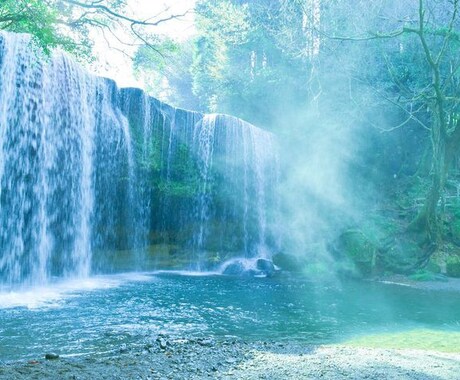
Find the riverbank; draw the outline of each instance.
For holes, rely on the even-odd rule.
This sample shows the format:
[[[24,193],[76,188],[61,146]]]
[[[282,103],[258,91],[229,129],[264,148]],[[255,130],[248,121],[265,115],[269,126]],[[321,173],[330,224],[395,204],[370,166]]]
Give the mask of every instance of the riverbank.
[[[460,293],[460,278],[447,277],[443,277],[442,280],[430,280],[424,281],[411,279],[409,276],[395,274],[375,279],[375,281],[380,282],[385,284],[389,284],[403,286],[407,286],[418,289],[425,290],[443,291]]]
[[[246,342],[239,340],[230,340],[216,341],[212,339],[203,339],[193,340],[181,339],[171,340],[166,337],[160,336],[151,343],[141,348],[120,347],[118,352],[82,357],[63,357],[53,360],[38,359],[20,362],[4,363],[0,365],[0,380],[58,379],[80,380],[99,379],[237,379],[368,379],[387,378],[410,379],[455,379],[460,372],[460,353],[449,353],[404,349],[403,350],[355,347],[336,345],[315,346],[290,342]]]

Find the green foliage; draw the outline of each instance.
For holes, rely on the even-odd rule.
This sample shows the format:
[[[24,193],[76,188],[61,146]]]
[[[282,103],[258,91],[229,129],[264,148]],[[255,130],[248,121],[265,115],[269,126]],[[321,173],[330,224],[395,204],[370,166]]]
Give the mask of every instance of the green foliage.
[[[441,281],[446,282],[447,278],[444,276],[437,273],[434,273],[428,270],[424,269],[420,269],[416,271],[416,272],[409,276],[410,279],[416,281],[422,281],[420,282],[427,281]]]
[[[199,36],[196,40],[195,54],[193,58],[193,63],[190,69],[193,75],[193,90],[203,107],[211,111],[222,111],[219,107],[227,89],[225,82],[233,76],[227,71],[235,65],[230,56],[230,49],[237,49],[247,42],[250,25],[248,21],[247,5],[236,5],[226,0],[212,1],[200,1],[196,7],[197,17],[196,22]],[[249,57],[246,56],[246,65],[249,64]]]
[[[162,22],[159,15],[142,20],[138,20],[128,17],[125,8],[127,4],[127,0],[100,0],[96,1],[82,0],[0,0],[0,29],[20,33],[27,33],[31,34],[40,47],[47,53],[52,49],[58,47],[73,54],[77,58],[81,60],[90,61],[94,59],[92,52],[93,42],[91,35],[97,33],[106,40],[108,45],[111,38],[120,42],[126,40],[126,33],[135,39],[146,41],[152,37],[144,29],[153,27]],[[155,40],[147,45],[154,49]]]
[[[66,23],[67,18],[63,18],[63,14],[72,14],[75,9],[67,4],[58,1],[28,0],[3,0],[0,6],[0,29],[18,33],[30,33],[36,42],[48,55],[51,49],[58,47],[75,54],[76,56],[89,58],[91,44],[88,38],[88,31],[86,27],[82,25],[71,29]]]
[[[460,277],[460,256],[456,255],[452,255],[446,258],[446,273],[448,276],[455,277]]]
[[[306,45],[302,40],[302,12],[298,5],[291,5],[288,11],[283,12],[283,5],[277,2],[221,0],[216,1],[200,0],[196,6],[196,23],[197,35],[191,40],[180,43],[169,39],[155,37],[154,42],[165,52],[162,57],[151,52],[145,47],[141,47],[136,54],[135,65],[137,75],[147,80],[149,90],[154,96],[185,108],[192,108],[210,112],[229,113],[263,126],[270,128],[278,127],[282,115],[305,105],[308,89],[307,85],[309,65],[305,57],[295,53],[293,47],[286,44],[286,30],[290,28],[291,35],[298,35],[296,42]]]
[[[154,36],[148,41],[156,46],[156,51],[145,45],[139,48],[136,53],[134,59],[134,69],[136,77],[144,82],[147,92],[153,96],[161,100],[177,107],[196,109],[198,108],[198,103],[192,91],[192,77],[190,71],[192,63],[194,48],[193,41],[191,40],[180,43],[170,38],[158,36]]]
[[[354,263],[361,274],[367,276],[371,275],[373,272],[376,264],[377,250],[377,245],[373,242],[365,235],[360,231],[350,230],[341,235],[340,240],[340,247],[348,258]]]
[[[187,198],[193,197],[197,194],[200,184],[200,180],[196,160],[194,160],[189,147],[180,142],[176,148],[176,151],[170,164],[170,170],[173,175],[173,177],[166,181],[160,178],[156,186],[159,191],[165,195],[169,196]]]
[[[200,185],[199,174],[196,161],[193,157],[189,147],[183,143],[178,142],[174,148],[174,153],[169,157],[163,146],[163,133],[170,133],[169,128],[160,128],[162,121],[158,124],[158,128],[154,128],[155,134],[145,141],[142,133],[142,129],[135,125],[131,125],[135,146],[136,160],[140,166],[143,178],[149,178],[150,182],[149,184],[150,188],[157,192],[159,196],[166,196],[184,198],[190,198],[196,195]]]
[[[199,34],[196,44],[196,51],[192,68],[193,88],[203,107],[207,110],[233,114],[257,124],[273,129],[278,123],[281,114],[298,107],[305,102],[306,82],[298,81],[299,77],[308,78],[306,71],[308,67],[302,59],[292,57],[284,52],[285,45],[280,41],[279,35],[282,22],[278,21],[278,17],[285,21],[279,7],[267,2],[223,1],[216,2],[201,1],[197,8],[198,18],[197,27]],[[231,16],[226,14],[227,10],[232,10]],[[296,31],[301,34],[301,30]]]

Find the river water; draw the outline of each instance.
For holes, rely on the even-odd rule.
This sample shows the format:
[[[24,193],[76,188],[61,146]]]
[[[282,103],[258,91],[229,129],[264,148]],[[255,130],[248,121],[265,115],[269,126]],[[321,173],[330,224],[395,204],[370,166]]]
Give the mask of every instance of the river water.
[[[368,282],[330,280],[318,282],[299,277],[261,278],[239,278],[219,275],[178,272],[152,272],[94,277],[73,282],[57,282],[47,287],[0,293],[0,360],[4,361],[42,357],[45,352],[56,352],[63,356],[114,353],[124,346],[131,347],[153,343],[159,333],[167,334],[172,338],[212,337],[217,339],[233,337],[248,340],[280,341],[288,339],[312,343],[338,343],[363,334],[402,331],[418,328],[460,331],[460,298],[457,293],[423,290],[402,286]]]

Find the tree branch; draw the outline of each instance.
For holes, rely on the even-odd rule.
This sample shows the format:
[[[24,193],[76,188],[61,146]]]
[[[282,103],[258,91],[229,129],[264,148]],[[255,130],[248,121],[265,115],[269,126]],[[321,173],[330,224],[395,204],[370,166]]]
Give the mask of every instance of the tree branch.
[[[154,21],[147,21],[151,19],[141,20],[135,19],[114,11],[105,5],[101,5],[101,1],[97,1],[89,3],[86,3],[74,0],[61,0],[66,3],[86,9],[100,10],[102,12],[115,17],[118,19],[126,21],[133,25],[150,26],[157,26],[160,24],[170,20],[186,16],[191,10],[188,10],[181,14],[176,14]]]

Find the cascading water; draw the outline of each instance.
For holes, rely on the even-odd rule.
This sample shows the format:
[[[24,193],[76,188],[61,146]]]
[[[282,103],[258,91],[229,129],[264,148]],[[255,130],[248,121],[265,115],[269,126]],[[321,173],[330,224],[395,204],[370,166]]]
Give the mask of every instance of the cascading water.
[[[44,58],[32,45],[29,36],[0,33],[0,286],[43,283],[53,276],[86,276],[93,271],[104,272],[109,271],[113,260],[121,251],[128,259],[123,262],[124,269],[144,269],[148,260],[161,247],[166,247],[169,253],[183,257],[181,264],[198,269],[206,268],[206,252],[213,252],[215,258],[241,256],[249,257],[266,256],[274,241],[267,210],[274,201],[273,182],[276,178],[276,144],[272,135],[236,118],[224,115],[205,115],[168,106],[136,89],[118,89],[112,81],[90,75],[60,52]]]
[[[112,104],[115,87],[106,80],[88,75],[65,55],[55,54],[42,64],[38,58],[39,53],[33,51],[29,36],[24,35],[2,34],[0,38],[1,43],[0,90],[0,179],[1,183],[0,216],[0,271],[3,284],[30,283],[41,283],[53,276],[86,276],[90,273],[92,250],[102,241],[107,240],[115,231],[108,220],[116,221],[117,206],[101,200],[116,196],[114,175],[118,176],[122,165],[130,166],[129,127],[126,119]],[[104,225],[104,230],[98,230],[99,225]]]

